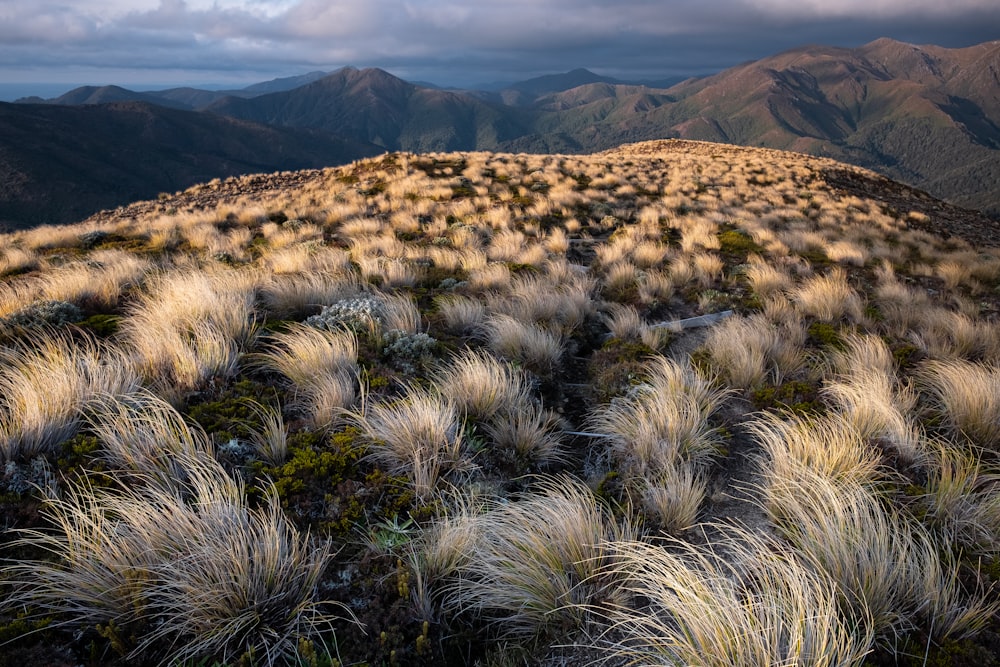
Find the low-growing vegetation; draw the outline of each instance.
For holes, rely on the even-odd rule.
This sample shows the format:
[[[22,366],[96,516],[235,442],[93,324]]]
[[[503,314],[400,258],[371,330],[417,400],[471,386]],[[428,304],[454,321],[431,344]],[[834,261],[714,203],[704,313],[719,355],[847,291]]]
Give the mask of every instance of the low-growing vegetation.
[[[1000,270],[1000,251],[935,230],[933,210],[886,205],[868,172],[796,154],[688,142],[648,142],[589,156],[490,154],[389,154],[336,169],[271,176],[273,186],[246,191],[244,178],[210,183],[128,214],[2,236],[0,290],[0,664],[149,665],[715,665],[984,667],[1000,663]]]

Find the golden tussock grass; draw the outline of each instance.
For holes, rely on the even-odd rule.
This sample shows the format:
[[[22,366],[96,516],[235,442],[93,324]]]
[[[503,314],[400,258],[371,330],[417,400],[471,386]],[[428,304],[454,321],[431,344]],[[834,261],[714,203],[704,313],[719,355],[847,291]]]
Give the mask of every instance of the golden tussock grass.
[[[441,480],[448,472],[468,466],[464,456],[463,437],[459,421],[460,416],[454,403],[447,398],[417,387],[409,386],[401,397],[374,402],[363,402],[361,408],[347,413],[347,417],[360,429],[369,446],[369,457],[383,465],[392,474],[402,474],[408,478],[416,495],[424,500],[429,499]]]
[[[446,295],[436,298],[437,313],[442,320],[446,330],[458,334],[470,335],[481,327],[486,317],[486,309],[481,300],[461,295]]]
[[[897,511],[886,506],[865,487],[851,481],[833,479],[804,467],[793,478],[774,472],[765,491],[768,513],[778,529],[800,552],[805,562],[835,581],[840,602],[849,620],[885,638],[904,631],[920,619],[937,639],[961,637],[974,632],[1000,605],[983,591],[965,592],[958,580],[958,565],[940,555],[929,533]]]
[[[1000,545],[1000,471],[994,463],[984,463],[976,453],[941,439],[931,451],[933,458],[925,497],[929,511],[924,520],[932,529],[940,534],[945,544],[957,545],[976,554],[993,554]]]
[[[932,360],[922,366],[920,376],[921,386],[931,400],[935,412],[940,415],[955,436],[966,438],[974,447],[995,450],[1000,446],[1000,367],[954,359],[950,360]]]
[[[838,267],[830,270],[827,274],[807,279],[791,294],[800,312],[807,317],[812,317],[825,322],[833,322],[845,319],[856,322],[863,318],[863,302],[859,294],[848,284],[846,273]]]
[[[989,361],[1000,361],[1000,330],[995,323],[937,306],[929,306],[920,312],[919,323],[910,334],[910,339],[930,357],[943,360],[954,359],[981,359]]]
[[[729,539],[708,549],[673,540],[663,544],[621,541],[608,545],[615,559],[609,569],[628,593],[645,602],[642,608],[623,605],[612,608],[608,614],[613,632],[608,633],[609,656],[638,664],[695,664],[711,666],[782,664],[824,667],[844,667],[861,664],[875,638],[870,628],[844,619],[839,609],[837,592],[832,582],[775,541],[744,531],[729,529]]]
[[[582,484],[566,478],[551,478],[540,481],[535,489],[513,503],[487,504],[482,513],[466,519],[460,544],[466,550],[460,558],[453,558],[455,572],[453,582],[444,588],[444,609],[481,618],[492,624],[498,634],[509,639],[532,639],[540,636],[565,637],[585,629],[590,621],[592,608],[614,594],[613,577],[602,576],[613,557],[608,541],[616,541],[634,535],[629,527],[620,528],[608,509]]]
[[[357,338],[349,331],[330,331],[300,324],[288,326],[287,331],[270,335],[268,349],[254,356],[253,362],[261,367],[281,374],[291,382],[293,387],[291,404],[305,411],[317,426],[329,425],[342,415],[343,410],[353,405],[358,398],[357,379]]]
[[[467,348],[448,363],[440,366],[434,374],[435,382],[442,394],[452,401],[465,418],[478,422],[484,422],[500,413],[514,413],[530,402],[530,391],[528,378],[524,372],[508,363],[502,362],[486,352]]]
[[[290,274],[276,274],[263,278],[259,291],[259,296],[264,307],[270,315],[281,318],[301,316],[319,310],[322,306],[326,306],[362,293],[362,285],[353,273],[341,273],[313,272],[309,271]]]
[[[75,632],[115,623],[130,660],[182,664],[236,662],[252,649],[261,663],[310,662],[310,642],[343,663],[441,661],[474,632],[484,660],[584,663],[604,648],[611,664],[745,664],[838,666],[904,660],[900,647],[933,647],[997,622],[983,563],[998,549],[996,363],[1000,358],[995,286],[1000,254],[907,226],[942,227],[936,213],[898,214],[881,200],[829,183],[819,169],[847,167],[780,152],[669,142],[631,146],[593,156],[477,154],[388,155],[310,174],[227,179],[128,210],[125,219],[6,236],[0,266],[0,438],[5,498],[29,508],[31,469],[81,472],[80,483],[50,473],[44,483],[61,491],[48,516],[53,531],[22,533],[25,548],[50,548],[52,559],[4,566],[5,614],[27,610]],[[356,605],[370,627],[337,645],[317,592]],[[72,323],[54,316],[23,324],[26,310],[51,301],[69,301]],[[413,363],[398,341],[420,335],[444,358]],[[653,326],[723,309],[735,313],[705,326]],[[88,468],[102,469],[101,489],[86,485]],[[328,538],[342,548],[343,562],[332,568]],[[739,516],[750,528],[740,531],[716,523]],[[557,478],[521,477],[540,470],[557,471]],[[400,597],[382,595],[393,581]]]
[[[843,350],[834,353],[831,358],[840,375],[825,385],[822,392],[861,436],[878,442],[894,451],[901,461],[910,465],[922,462],[926,455],[923,438],[917,425],[915,413],[917,394],[910,385],[900,383],[896,376],[895,361],[890,350],[882,339],[874,336],[851,335],[846,337]]]
[[[749,259],[749,265],[745,273],[746,278],[751,288],[759,298],[765,299],[773,295],[789,291],[792,285],[792,279],[781,267],[767,262],[757,255]]]
[[[748,425],[750,431],[761,445],[769,460],[765,474],[776,483],[797,482],[802,475],[822,477],[838,484],[870,485],[880,479],[884,471],[878,451],[854,426],[849,420],[836,415],[812,418],[803,418],[765,413]]]
[[[329,630],[336,607],[317,598],[317,586],[330,557],[329,545],[311,542],[286,519],[274,489],[265,489],[263,502],[247,506],[243,484],[228,476],[212,458],[184,457],[183,495],[152,482],[99,488],[84,480],[69,487],[62,498],[48,498],[44,513],[60,532],[22,531],[19,543],[57,555],[58,560],[23,561],[7,569],[8,604],[30,604],[44,612],[111,627],[125,634],[133,628],[149,628],[128,652],[127,659],[196,660],[216,656],[231,660],[249,650],[262,654],[269,664],[299,657],[300,639]],[[340,607],[339,614],[349,617],[346,607]]]
[[[551,375],[563,354],[563,339],[558,335],[537,325],[523,322],[509,315],[495,314],[487,317],[481,328],[490,349],[495,353],[509,360],[516,361],[542,376]]]
[[[707,419],[719,408],[724,394],[692,368],[659,356],[648,364],[648,374],[643,383],[636,386],[628,396],[617,398],[609,404],[598,409],[589,419],[591,429],[608,437],[610,452],[624,471],[633,476],[654,478],[659,471],[668,470],[683,462],[689,462],[695,466],[702,466],[717,453],[718,434]]]
[[[88,338],[75,342],[66,335],[53,334],[40,336],[29,344],[23,343],[0,350],[0,456],[6,461],[53,451],[79,430],[84,413],[104,397],[129,394],[140,390],[140,379],[120,349],[106,347]]]
[[[804,346],[806,331],[801,320],[793,316],[777,324],[763,314],[754,314],[746,317],[733,315],[711,329],[705,341],[705,348],[712,359],[713,365],[735,387],[746,389],[759,385],[769,378],[778,383],[802,370],[807,362]]]
[[[136,366],[148,381],[165,389],[190,390],[213,376],[229,376],[236,372],[240,355],[250,347],[257,334],[254,291],[258,277],[252,273],[228,271],[216,274],[176,271],[153,278],[147,290],[132,307],[121,324],[126,344]]]

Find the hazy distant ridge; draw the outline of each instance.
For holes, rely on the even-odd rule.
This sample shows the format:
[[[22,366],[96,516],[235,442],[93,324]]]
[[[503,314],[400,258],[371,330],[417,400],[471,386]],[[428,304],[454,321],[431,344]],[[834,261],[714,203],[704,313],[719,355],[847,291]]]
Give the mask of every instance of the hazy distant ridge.
[[[331,73],[318,72],[266,82],[237,91],[205,91],[188,88],[139,93],[113,86],[80,88],[49,101],[49,107],[131,102],[202,110],[185,118],[194,123],[218,123],[223,116],[268,126],[320,132],[353,145],[352,150],[319,150],[315,142],[296,164],[336,163],[366,151],[503,150],[537,152],[592,152],[639,140],[675,137],[794,150],[824,156],[868,167],[958,204],[1000,214],[1000,41],[959,49],[913,45],[882,39],[855,49],[807,46],[664,88],[625,83],[581,69],[510,84],[500,91],[454,91],[412,84],[379,69],[344,68]],[[60,161],[73,142],[50,144],[39,138],[29,142],[5,137],[0,158],[5,163]],[[130,144],[144,145],[142,135],[129,131],[107,134],[108,145],[91,142],[87,152],[93,157],[124,154]],[[179,138],[191,160],[203,166],[217,162],[251,168],[250,162],[224,155],[197,156],[197,144]],[[83,174],[79,192],[95,187],[100,201],[113,201],[118,188]],[[18,186],[7,186],[8,210],[17,209]],[[88,130],[74,127],[67,114],[63,130],[69,135]],[[117,112],[97,105],[86,118]],[[279,147],[288,157],[298,144],[291,140]],[[50,194],[58,201],[66,187]],[[44,113],[23,107],[22,114]],[[44,182],[31,186],[45,191]]]

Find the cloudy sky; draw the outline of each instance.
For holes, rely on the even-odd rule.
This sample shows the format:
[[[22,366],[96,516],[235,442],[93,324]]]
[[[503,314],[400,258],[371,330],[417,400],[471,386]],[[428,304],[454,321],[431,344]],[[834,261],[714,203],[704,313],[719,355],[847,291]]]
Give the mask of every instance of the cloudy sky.
[[[809,42],[854,47],[884,35],[910,43],[962,46],[1000,38],[1000,1],[991,0],[506,0],[497,3],[482,0],[0,0],[0,99],[36,91],[38,84],[118,84],[136,88],[209,83],[235,87],[277,77],[348,66],[379,66],[405,78],[454,85],[517,80],[584,66],[605,75],[636,79],[705,74]]]

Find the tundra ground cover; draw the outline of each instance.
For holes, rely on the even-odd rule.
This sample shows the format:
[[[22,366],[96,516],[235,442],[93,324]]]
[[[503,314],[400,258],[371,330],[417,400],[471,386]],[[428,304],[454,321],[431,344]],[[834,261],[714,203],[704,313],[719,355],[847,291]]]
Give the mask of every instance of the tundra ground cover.
[[[488,154],[392,154],[336,169],[273,177],[250,194],[241,178],[210,184],[74,226],[2,237],[5,273],[0,284],[0,499],[6,560],[0,571],[0,665],[24,662],[82,664],[550,665],[559,664],[986,665],[998,659],[997,579],[1000,574],[1000,407],[995,400],[1000,339],[1000,250],[938,233],[927,199],[893,200],[867,172],[802,155],[686,142],[651,142],[589,156]],[[845,173],[865,186],[845,190]]]

